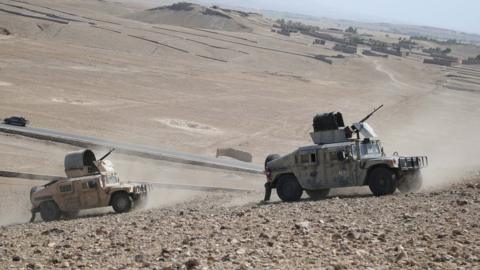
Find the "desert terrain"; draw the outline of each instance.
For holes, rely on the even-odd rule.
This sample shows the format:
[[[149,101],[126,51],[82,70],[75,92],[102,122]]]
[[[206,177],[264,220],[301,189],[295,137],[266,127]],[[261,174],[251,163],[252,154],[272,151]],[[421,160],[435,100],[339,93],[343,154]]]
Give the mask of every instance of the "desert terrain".
[[[478,215],[480,203],[479,161],[480,141],[480,67],[459,65],[450,67],[423,64],[420,53],[405,57],[371,57],[358,53],[336,58],[329,64],[315,59],[316,55],[337,56],[330,41],[324,46],[312,45],[314,38],[298,33],[286,36],[271,32],[272,21],[256,13],[187,5],[165,8],[157,1],[107,1],[1,0],[0,5],[0,116],[22,115],[29,119],[31,126],[213,157],[218,148],[229,147],[252,153],[255,164],[262,164],[268,153],[286,154],[298,147],[311,144],[312,118],[317,113],[341,111],[348,123],[358,121],[381,103],[386,106],[368,121],[380,136],[387,154],[428,155],[430,163],[424,174],[424,188],[419,194],[400,194],[379,198],[371,196],[368,189],[338,190],[323,202],[305,199],[298,203],[281,203],[274,194],[272,203],[262,205],[264,176],[218,170],[116,154],[110,157],[123,180],[148,180],[153,182],[239,188],[251,191],[240,193],[157,190],[151,195],[148,210],[119,215],[108,209],[86,212],[78,219],[55,222],[26,224],[29,218],[29,189],[43,182],[14,178],[0,178],[0,269],[52,269],[56,268],[89,269],[233,269],[283,268],[340,269],[394,268],[471,269],[480,267]],[[79,147],[0,133],[0,170],[48,175],[64,176],[63,156]],[[456,57],[480,55],[479,46],[459,45],[452,48]],[[400,36],[370,31],[380,39],[394,41]],[[93,149],[100,154],[108,149]]]

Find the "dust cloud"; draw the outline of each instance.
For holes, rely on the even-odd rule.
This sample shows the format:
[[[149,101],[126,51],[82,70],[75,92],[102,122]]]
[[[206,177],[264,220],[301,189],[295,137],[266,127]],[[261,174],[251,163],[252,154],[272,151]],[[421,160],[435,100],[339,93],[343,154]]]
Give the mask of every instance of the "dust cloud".
[[[195,175],[189,171],[182,169],[182,166],[172,164],[168,165],[160,164],[157,162],[136,158],[123,156],[111,160],[113,161],[115,170],[118,172],[121,181],[126,182],[140,182],[178,183],[177,179],[182,178],[182,184],[195,184],[194,181],[188,179],[195,179]],[[193,191],[172,189],[165,189],[154,187],[149,193],[145,207],[147,209],[163,207],[187,201],[194,199],[202,193],[197,191]]]
[[[403,107],[401,111],[395,111],[395,115],[389,125],[383,127],[387,136],[384,143],[385,149],[398,150],[400,154],[411,155],[428,155],[429,163],[428,167],[422,170],[423,178],[423,191],[440,189],[461,181],[480,170],[480,136],[476,135],[480,132],[478,122],[480,118],[480,111],[478,107],[479,95],[468,93],[461,93],[441,88],[430,94],[420,98]],[[402,112],[407,112],[406,116],[402,116]]]
[[[3,198],[0,204],[0,226],[6,226],[8,225],[25,223],[29,221],[31,215],[30,212],[30,206],[29,193],[30,187],[23,185],[17,185],[9,183],[5,181],[0,180],[0,187],[1,185],[0,194],[1,198]]]

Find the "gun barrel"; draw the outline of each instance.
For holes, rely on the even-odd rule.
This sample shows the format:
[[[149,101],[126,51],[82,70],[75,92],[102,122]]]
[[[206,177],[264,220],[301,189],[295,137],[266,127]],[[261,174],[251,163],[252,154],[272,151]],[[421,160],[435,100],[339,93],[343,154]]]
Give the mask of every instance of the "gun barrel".
[[[107,157],[114,151],[115,151],[115,148],[112,149],[102,157],[99,159],[101,161],[105,159]]]
[[[375,109],[369,114],[360,121],[360,123],[362,123],[369,119],[374,113],[381,109],[384,105],[383,104],[381,105]]]

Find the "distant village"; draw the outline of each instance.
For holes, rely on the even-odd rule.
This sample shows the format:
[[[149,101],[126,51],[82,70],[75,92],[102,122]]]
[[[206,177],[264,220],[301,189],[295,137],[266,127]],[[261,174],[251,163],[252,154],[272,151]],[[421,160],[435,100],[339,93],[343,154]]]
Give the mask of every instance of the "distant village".
[[[452,39],[443,41],[421,36],[413,36],[409,38],[403,37],[398,38],[398,42],[387,42],[375,39],[373,35],[365,33],[359,34],[357,28],[349,27],[345,29],[331,28],[321,29],[321,27],[304,24],[300,22],[288,21],[279,18],[274,24],[271,31],[288,37],[292,34],[298,33],[309,36],[314,38],[313,45],[327,46],[327,42],[333,43],[332,50],[347,54],[356,54],[361,46],[363,55],[375,57],[382,57],[386,58],[390,55],[401,57],[406,57],[414,54],[423,58],[423,63],[445,66],[451,66],[456,64],[471,65],[476,65],[480,64],[480,55],[470,57],[465,59],[461,59],[449,54],[453,51],[447,46],[462,44],[456,40]],[[426,47],[422,45],[417,41],[424,41],[441,45],[441,47]],[[332,61],[325,56],[320,55],[315,58],[332,64]],[[336,57],[342,57],[341,54]]]

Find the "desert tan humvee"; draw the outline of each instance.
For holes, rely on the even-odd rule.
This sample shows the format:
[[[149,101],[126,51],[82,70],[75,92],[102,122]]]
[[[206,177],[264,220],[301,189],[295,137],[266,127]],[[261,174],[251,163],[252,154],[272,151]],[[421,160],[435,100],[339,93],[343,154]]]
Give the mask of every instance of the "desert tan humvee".
[[[304,190],[313,199],[326,198],[331,188],[362,186],[368,186],[375,196],[380,196],[394,193],[397,188],[402,192],[415,192],[421,188],[422,180],[420,170],[428,165],[428,158],[424,156],[400,156],[395,152],[391,157],[385,154],[377,135],[365,121],[375,112],[380,109],[382,105],[358,123],[354,123],[351,127],[345,127],[341,113],[329,113],[315,116],[313,125],[315,130],[310,134],[315,145],[301,147],[286,156],[270,155],[265,159],[265,172],[268,180],[265,186],[265,202],[270,199],[271,190],[275,188],[279,197],[283,201],[296,201],[300,199]],[[356,138],[351,137],[356,132]]]
[[[88,149],[68,154],[65,158],[65,170],[67,178],[54,180],[44,185],[33,187],[30,193],[30,198],[32,205],[32,214],[31,223],[35,218],[36,213],[39,212],[41,217],[44,221],[51,221],[56,220],[62,217],[69,217],[76,216],[80,210],[87,209],[112,206],[116,213],[128,212],[134,207],[138,206],[145,201],[149,186],[136,184],[121,183],[110,161],[104,159],[114,150],[112,150],[100,159],[96,160],[94,153]]]

